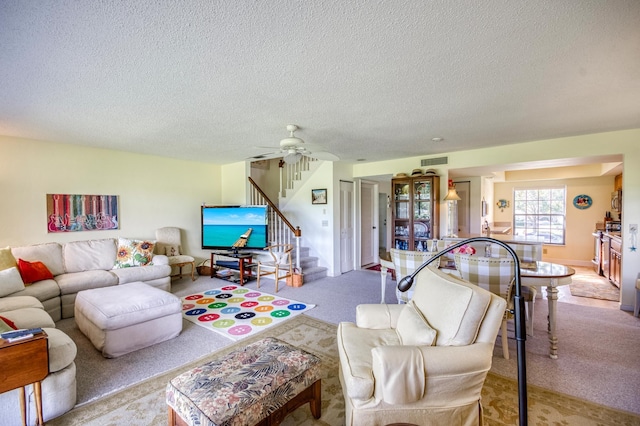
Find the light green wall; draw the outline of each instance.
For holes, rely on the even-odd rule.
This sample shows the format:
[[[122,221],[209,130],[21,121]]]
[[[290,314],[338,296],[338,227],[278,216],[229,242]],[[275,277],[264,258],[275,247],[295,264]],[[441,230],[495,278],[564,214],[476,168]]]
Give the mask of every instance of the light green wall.
[[[155,229],[165,226],[176,226],[183,229],[183,243],[186,253],[203,258],[209,255],[200,249],[200,205],[204,202],[220,202],[220,166],[117,151],[82,147],[72,145],[40,142],[0,136],[0,246],[15,246],[56,241],[61,242],[114,237],[155,238]],[[46,193],[118,195],[119,199],[120,230],[56,233],[47,233],[46,202]]]

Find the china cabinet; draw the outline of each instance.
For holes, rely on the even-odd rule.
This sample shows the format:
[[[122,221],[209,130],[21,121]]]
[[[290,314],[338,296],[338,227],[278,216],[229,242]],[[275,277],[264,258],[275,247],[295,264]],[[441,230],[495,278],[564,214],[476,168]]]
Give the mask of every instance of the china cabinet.
[[[428,251],[430,247],[430,241],[439,238],[439,212],[438,208],[439,192],[439,176],[417,176],[417,177],[392,178],[392,221],[393,245],[396,249],[418,251]]]

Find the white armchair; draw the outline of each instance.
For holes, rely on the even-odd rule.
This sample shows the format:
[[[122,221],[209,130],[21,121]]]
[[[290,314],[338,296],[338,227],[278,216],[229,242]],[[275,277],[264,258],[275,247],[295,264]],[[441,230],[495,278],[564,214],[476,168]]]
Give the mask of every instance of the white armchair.
[[[180,270],[177,274],[172,275],[172,277],[182,278],[182,268],[187,265],[191,265],[191,278],[193,282],[195,278],[194,274],[195,270],[195,261],[194,257],[182,254],[182,250],[180,229],[176,227],[165,227],[156,230],[156,253],[160,255],[167,255],[169,266],[176,267]]]
[[[393,423],[472,425],[482,423],[481,390],[491,363],[495,341],[504,313],[506,301],[486,290],[428,266],[415,277],[414,296],[409,303],[402,305],[376,304],[357,306],[356,324],[343,322],[338,326],[337,341],[340,359],[340,378],[345,399],[346,425],[385,425]]]

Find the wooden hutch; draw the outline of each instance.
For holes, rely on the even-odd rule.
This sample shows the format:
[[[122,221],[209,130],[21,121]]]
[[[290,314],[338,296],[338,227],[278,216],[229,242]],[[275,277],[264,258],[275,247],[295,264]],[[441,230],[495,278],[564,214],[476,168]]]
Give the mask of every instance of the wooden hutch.
[[[410,177],[397,177],[392,179],[392,223],[393,245],[396,249],[418,251],[428,251],[429,247],[428,242],[433,239],[439,239],[439,193],[440,177],[435,175],[421,175]]]

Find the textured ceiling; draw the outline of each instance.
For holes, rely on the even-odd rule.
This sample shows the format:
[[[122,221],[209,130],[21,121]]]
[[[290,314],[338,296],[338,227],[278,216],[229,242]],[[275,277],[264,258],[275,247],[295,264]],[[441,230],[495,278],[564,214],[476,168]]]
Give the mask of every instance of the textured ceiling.
[[[296,135],[339,156],[344,161],[392,159],[551,138],[640,127],[640,2],[636,0],[437,1],[291,0],[249,1],[236,0],[198,1],[153,0],[51,1],[0,0],[0,134],[77,144],[223,164],[271,151],[259,146],[277,146],[290,122],[301,126]]]

